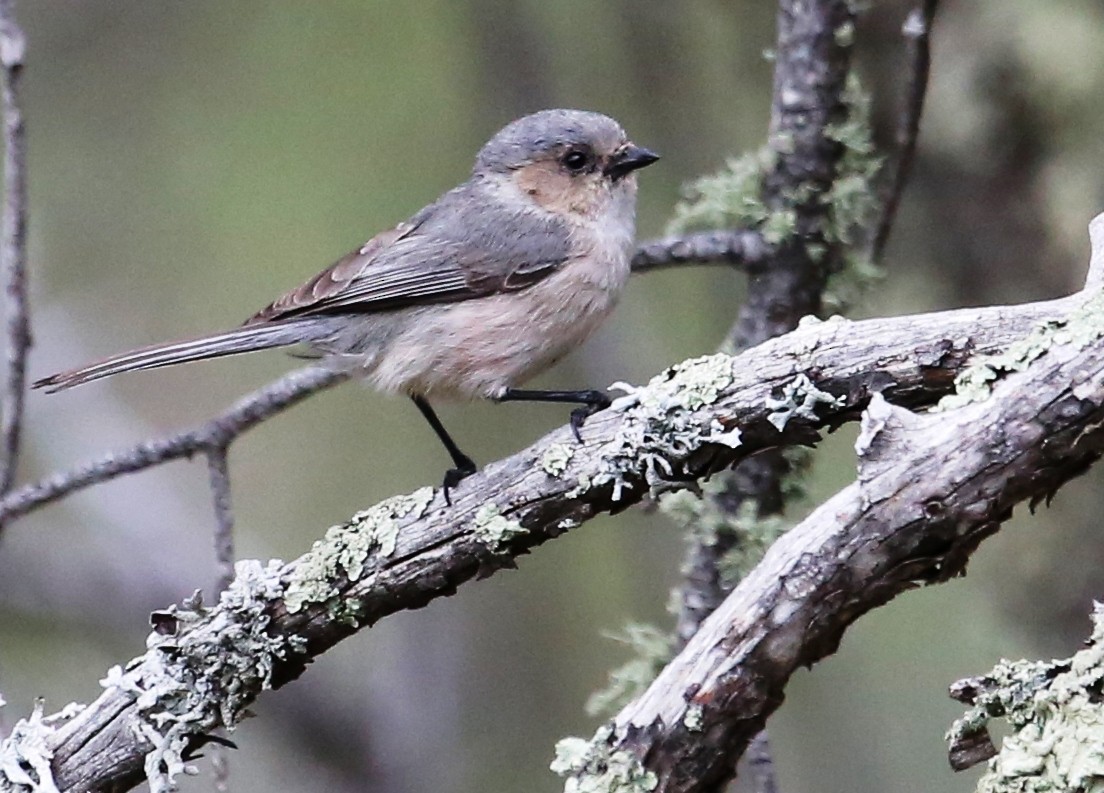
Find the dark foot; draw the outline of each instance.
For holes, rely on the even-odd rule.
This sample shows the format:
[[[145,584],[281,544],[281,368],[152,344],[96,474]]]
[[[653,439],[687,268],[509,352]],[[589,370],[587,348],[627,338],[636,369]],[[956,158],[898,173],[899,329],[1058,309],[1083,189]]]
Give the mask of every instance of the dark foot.
[[[587,418],[609,407],[612,401],[603,393],[598,391],[590,391],[588,395],[588,400],[586,404],[572,411],[570,415],[570,424],[577,441],[582,442],[580,431]]]
[[[610,406],[611,402],[608,396],[603,392],[596,390],[564,391],[527,390],[508,388],[498,397],[496,401],[532,401],[579,404],[584,405],[571,413],[571,424],[576,440],[582,441],[579,430],[587,418],[597,412]]]
[[[475,473],[477,468],[474,462],[470,458],[465,457],[455,460],[457,467],[448,470],[445,474],[442,485],[445,500],[447,505],[451,506],[450,490],[458,486],[461,481]]]

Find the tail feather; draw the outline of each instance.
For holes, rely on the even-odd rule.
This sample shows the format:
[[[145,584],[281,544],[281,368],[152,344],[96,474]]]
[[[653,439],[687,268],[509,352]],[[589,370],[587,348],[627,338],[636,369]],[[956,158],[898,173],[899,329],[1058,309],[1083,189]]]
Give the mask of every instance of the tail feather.
[[[228,331],[180,341],[153,345],[118,354],[79,368],[58,373],[34,382],[32,388],[45,388],[52,393],[127,371],[151,369],[204,359],[215,358],[259,350],[292,345],[304,340],[303,329],[298,322],[282,322],[243,327]]]

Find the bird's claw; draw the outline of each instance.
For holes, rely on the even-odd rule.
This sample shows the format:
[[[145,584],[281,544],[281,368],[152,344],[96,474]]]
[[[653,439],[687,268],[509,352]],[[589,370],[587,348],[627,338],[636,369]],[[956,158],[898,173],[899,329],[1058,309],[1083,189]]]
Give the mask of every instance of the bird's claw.
[[[444,476],[442,484],[442,488],[446,505],[452,506],[450,494],[450,490],[458,486],[461,481],[475,473],[477,468],[474,462],[469,459],[466,459],[457,461],[457,467],[447,470]]]
[[[570,424],[577,442],[582,443],[580,430],[587,418],[611,406],[611,401],[607,395],[599,391],[593,391],[588,394],[587,403],[571,412],[570,417]]]

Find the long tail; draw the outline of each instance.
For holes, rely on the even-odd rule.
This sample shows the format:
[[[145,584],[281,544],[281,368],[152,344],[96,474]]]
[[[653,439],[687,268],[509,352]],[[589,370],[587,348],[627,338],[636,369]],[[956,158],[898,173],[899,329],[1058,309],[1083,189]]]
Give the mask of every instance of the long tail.
[[[32,388],[46,388],[52,393],[127,371],[150,369],[199,360],[227,356],[259,350],[292,345],[306,340],[304,331],[309,323],[291,321],[242,327],[229,331],[175,342],[153,345],[118,354],[79,368],[58,373],[34,382]]]

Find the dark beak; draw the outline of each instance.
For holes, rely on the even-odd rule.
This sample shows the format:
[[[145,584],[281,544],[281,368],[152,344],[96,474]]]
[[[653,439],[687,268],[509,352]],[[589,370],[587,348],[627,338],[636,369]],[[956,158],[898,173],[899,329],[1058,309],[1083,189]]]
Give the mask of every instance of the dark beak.
[[[604,170],[604,174],[616,181],[631,172],[649,165],[660,159],[659,155],[645,148],[629,143],[622,147],[611,156]]]

